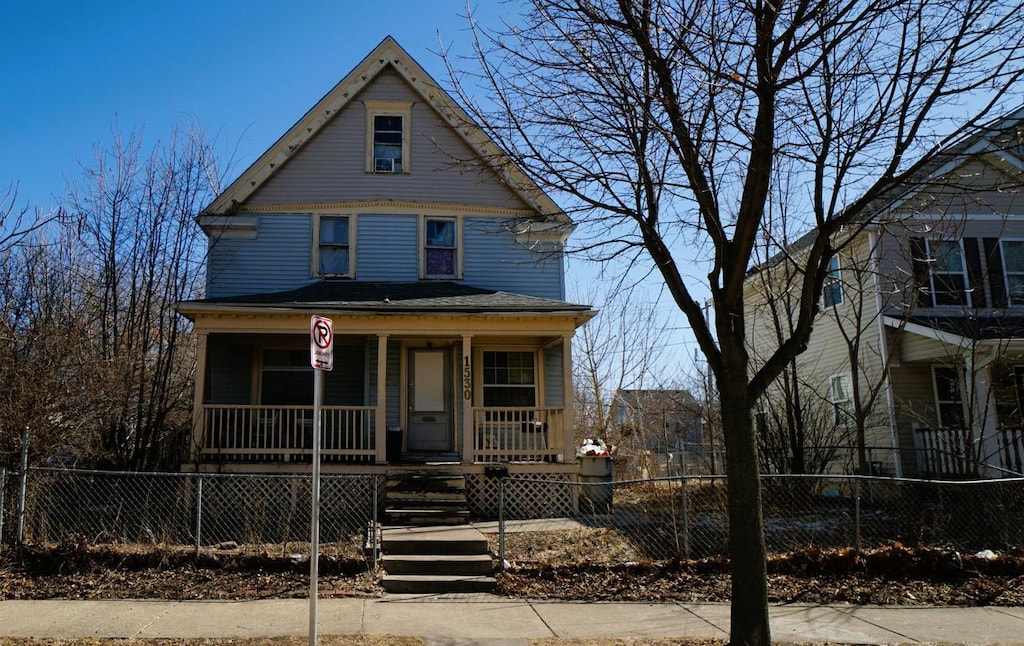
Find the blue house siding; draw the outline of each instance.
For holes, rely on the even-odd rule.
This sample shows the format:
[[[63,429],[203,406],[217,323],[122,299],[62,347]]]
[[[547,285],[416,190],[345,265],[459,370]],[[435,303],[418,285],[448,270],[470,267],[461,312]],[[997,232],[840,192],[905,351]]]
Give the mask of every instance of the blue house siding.
[[[530,249],[518,243],[510,233],[503,228],[503,220],[479,217],[466,219],[464,230],[465,249],[464,266],[464,282],[474,286],[557,300],[564,300],[562,254],[552,253],[550,247]]]
[[[359,215],[357,219],[358,234],[356,250],[356,279],[363,281],[415,281],[418,277],[418,217],[414,215]]]
[[[563,379],[563,346],[555,346],[543,350],[544,390],[545,406],[564,406]]]
[[[311,282],[311,216],[307,214],[258,214],[259,221],[256,238],[250,239],[226,237],[212,240],[207,269],[207,298],[289,290]]]
[[[230,343],[226,335],[210,335],[208,342],[207,368],[208,373],[206,382],[209,390],[205,401],[214,404],[243,405],[251,404],[253,346],[249,343]]]

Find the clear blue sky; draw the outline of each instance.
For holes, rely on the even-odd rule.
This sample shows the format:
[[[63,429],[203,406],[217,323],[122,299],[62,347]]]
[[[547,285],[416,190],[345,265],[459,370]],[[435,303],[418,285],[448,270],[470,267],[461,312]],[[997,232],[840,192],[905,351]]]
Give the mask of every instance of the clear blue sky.
[[[65,178],[80,177],[82,165],[90,165],[95,144],[109,142],[115,123],[124,132],[142,128],[147,142],[163,136],[186,115],[195,115],[215,140],[220,159],[235,158],[227,180],[239,174],[389,33],[442,84],[446,74],[437,53],[439,39],[456,51],[469,52],[465,0],[390,0],[386,2],[248,0],[244,2],[209,0],[150,1],[14,0],[3,3],[0,34],[0,194],[11,182],[19,185],[18,205],[52,207],[64,192]],[[518,7],[485,0],[473,4],[478,21],[497,27],[502,16],[513,17]]]
[[[471,55],[466,0],[390,0],[386,2],[283,0],[180,0],[172,3],[149,0],[22,0],[6,0],[0,22],[0,196],[13,184],[18,184],[18,207],[50,209],[60,202],[67,180],[80,180],[98,144],[109,145],[115,128],[125,133],[141,129],[149,146],[185,119],[194,117],[209,132],[222,165],[226,183],[242,172],[389,33],[444,86],[447,74],[437,53],[440,41],[456,55]],[[516,21],[521,5],[495,0],[470,0],[475,19],[485,27],[499,28],[503,20]],[[593,303],[586,286],[594,284],[596,268],[578,259],[570,261],[569,284],[572,299]],[[669,364],[692,355],[691,337],[687,331],[673,333],[661,355]],[[671,327],[675,306],[664,300],[657,309]],[[670,364],[666,372],[675,373],[678,367]]]

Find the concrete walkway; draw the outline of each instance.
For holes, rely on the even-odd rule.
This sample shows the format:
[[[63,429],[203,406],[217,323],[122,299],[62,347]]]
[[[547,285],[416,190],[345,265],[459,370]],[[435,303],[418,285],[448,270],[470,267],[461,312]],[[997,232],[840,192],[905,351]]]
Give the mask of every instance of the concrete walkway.
[[[393,595],[378,599],[324,599],[319,602],[318,632],[322,635],[383,634],[425,637],[428,644],[525,644],[529,638],[639,637],[727,638],[729,604],[637,603],[594,603],[527,601],[482,594],[453,595]],[[0,601],[0,636],[50,638],[108,637],[113,638],[225,638],[308,634],[308,601],[299,599],[252,601],[68,601],[62,600]],[[779,605],[770,608],[773,641],[853,643],[860,644],[958,643],[963,644],[1024,644],[1024,608],[963,608]]]

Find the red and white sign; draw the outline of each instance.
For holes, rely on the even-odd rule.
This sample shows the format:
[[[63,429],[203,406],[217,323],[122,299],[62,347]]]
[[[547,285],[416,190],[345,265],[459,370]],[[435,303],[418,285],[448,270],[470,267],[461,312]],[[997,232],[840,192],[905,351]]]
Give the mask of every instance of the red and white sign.
[[[310,329],[311,339],[310,350],[311,364],[314,369],[329,371],[333,370],[333,323],[331,319],[314,315],[311,319]]]

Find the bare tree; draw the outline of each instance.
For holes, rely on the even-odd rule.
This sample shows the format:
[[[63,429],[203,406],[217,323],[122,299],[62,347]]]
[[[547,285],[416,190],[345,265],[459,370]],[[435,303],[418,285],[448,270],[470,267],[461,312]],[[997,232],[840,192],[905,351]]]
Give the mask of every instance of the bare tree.
[[[883,196],[913,180],[941,149],[1018,100],[1024,47],[1024,6],[996,0],[865,0],[794,2],[611,0],[532,0],[519,24],[503,34],[477,33],[480,73],[474,77],[452,73],[456,91],[485,130],[536,183],[555,194],[594,236],[586,246],[594,255],[629,257],[642,268],[659,273],[678,307],[686,316],[716,380],[726,444],[733,590],[731,642],[766,646],[770,641],[757,449],[751,413],[759,396],[808,344],[836,239],[844,225],[863,226]],[[812,229],[799,260],[802,270],[793,332],[756,366],[748,356],[744,307],[747,274],[768,206],[779,198],[772,185],[784,159],[787,171],[800,178],[803,228]],[[709,325],[695,294],[710,293],[714,316]],[[475,102],[467,84],[476,81],[485,89],[487,102]]]

